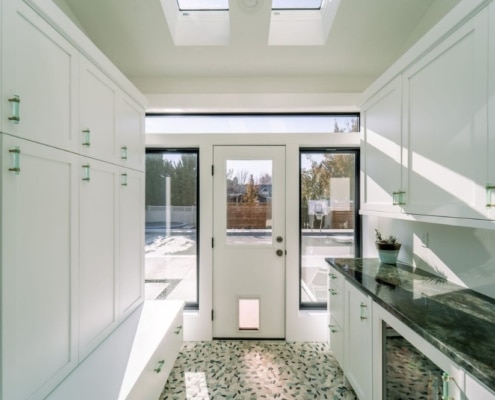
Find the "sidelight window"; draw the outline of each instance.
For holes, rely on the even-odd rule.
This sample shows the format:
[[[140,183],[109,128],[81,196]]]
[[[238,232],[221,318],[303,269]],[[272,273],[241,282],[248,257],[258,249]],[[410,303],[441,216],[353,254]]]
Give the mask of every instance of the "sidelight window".
[[[199,230],[198,205],[198,164],[199,152],[195,149],[187,149],[175,150],[164,149],[156,150],[147,150],[146,156],[145,241],[145,299],[150,300],[175,299],[186,301],[186,308],[198,308],[198,234]]]
[[[360,247],[358,242],[360,229],[358,214],[359,186],[359,149],[300,149],[300,220],[299,228],[300,236],[300,308],[325,308],[328,294],[327,285],[328,265],[324,258],[343,257],[359,257]]]

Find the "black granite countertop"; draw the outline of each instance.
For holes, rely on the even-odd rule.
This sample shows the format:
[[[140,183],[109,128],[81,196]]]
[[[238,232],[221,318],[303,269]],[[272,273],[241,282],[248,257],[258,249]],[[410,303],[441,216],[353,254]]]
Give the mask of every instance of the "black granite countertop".
[[[483,295],[450,282],[444,278],[417,269],[413,271],[411,267],[405,264],[389,265],[380,263],[378,259],[361,259],[327,258],[326,261],[344,274],[347,279],[372,297],[374,301],[405,324],[451,359],[457,364],[495,392],[495,300]]]

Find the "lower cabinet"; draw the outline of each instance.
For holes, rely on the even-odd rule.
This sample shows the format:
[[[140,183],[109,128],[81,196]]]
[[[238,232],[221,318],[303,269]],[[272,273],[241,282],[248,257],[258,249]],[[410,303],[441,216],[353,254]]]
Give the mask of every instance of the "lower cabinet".
[[[465,400],[495,400],[495,393],[492,392],[483,385],[477,381],[477,380],[466,373],[465,378]]]
[[[0,292],[1,296],[0,305],[1,348],[0,355],[0,399],[42,399],[77,363],[76,347],[71,333],[76,329],[74,317],[76,310],[74,298],[77,234],[77,157],[67,152],[0,133],[1,166],[0,177],[1,216],[0,249]]]
[[[179,301],[147,301],[144,305],[140,321],[130,355],[128,365],[118,400],[131,400],[158,399],[177,356],[183,341],[183,318],[182,313],[183,303]]]
[[[347,314],[346,337],[345,349],[347,357],[344,366],[344,373],[349,382],[357,395],[362,400],[369,399],[372,392],[372,337],[372,302],[370,298],[347,281],[345,284],[345,297]]]
[[[84,360],[45,400],[86,400],[91,399],[100,400],[157,400],[163,388],[183,342],[182,329],[182,321],[183,303],[178,301],[161,300],[146,302],[131,313],[129,317]]]

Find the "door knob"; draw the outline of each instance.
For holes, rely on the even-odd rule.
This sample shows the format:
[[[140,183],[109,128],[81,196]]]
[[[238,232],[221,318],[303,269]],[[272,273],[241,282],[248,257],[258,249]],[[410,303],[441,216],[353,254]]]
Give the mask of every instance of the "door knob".
[[[280,257],[282,257],[284,253],[283,250],[279,249],[276,251],[276,255]]]
[[[279,243],[283,242],[283,238],[281,236],[277,236],[276,241]]]

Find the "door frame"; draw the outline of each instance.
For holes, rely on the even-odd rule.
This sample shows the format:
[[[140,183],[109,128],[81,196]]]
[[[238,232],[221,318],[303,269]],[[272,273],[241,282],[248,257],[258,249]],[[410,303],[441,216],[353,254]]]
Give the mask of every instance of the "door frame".
[[[169,147],[184,148],[199,148],[201,156],[200,161],[200,192],[201,200],[200,209],[201,219],[199,248],[201,263],[199,279],[200,291],[199,295],[200,309],[195,311],[185,311],[184,316],[184,337],[186,341],[212,341],[212,322],[211,318],[213,286],[212,253],[211,241],[212,237],[212,222],[213,197],[211,167],[213,163],[213,145],[256,145],[262,144],[286,145],[286,246],[287,250],[286,265],[286,341],[326,341],[327,319],[326,312],[318,310],[299,310],[299,262],[295,252],[299,245],[298,217],[299,213],[299,192],[298,181],[299,167],[298,162],[291,162],[287,160],[298,160],[300,147],[325,147],[338,148],[345,147],[360,148],[360,133],[335,134],[321,133],[289,134],[182,134],[178,133],[168,134],[159,133],[153,134],[147,133],[146,138],[146,147],[151,148]]]
[[[286,150],[284,145],[214,145],[213,150],[214,171],[213,182],[213,218],[212,233],[214,238],[213,259],[213,334],[214,338],[285,339],[286,267],[285,249],[286,225],[285,203],[286,199],[285,186]],[[228,160],[264,160],[272,160],[272,188],[271,217],[273,222],[271,228],[271,239],[269,243],[256,241],[254,245],[245,242],[240,244],[228,242],[226,233],[227,221],[227,208],[231,203],[227,200],[226,193],[227,165],[220,165]],[[241,299],[259,299],[259,329],[244,329],[240,327],[239,303]],[[282,237],[282,242],[277,242],[276,237]],[[282,256],[277,253],[283,251]]]

